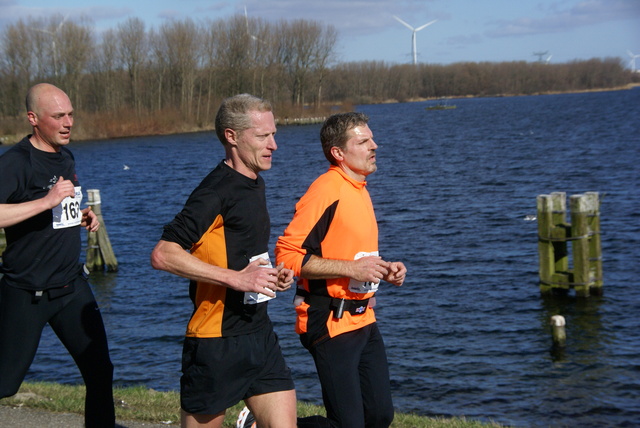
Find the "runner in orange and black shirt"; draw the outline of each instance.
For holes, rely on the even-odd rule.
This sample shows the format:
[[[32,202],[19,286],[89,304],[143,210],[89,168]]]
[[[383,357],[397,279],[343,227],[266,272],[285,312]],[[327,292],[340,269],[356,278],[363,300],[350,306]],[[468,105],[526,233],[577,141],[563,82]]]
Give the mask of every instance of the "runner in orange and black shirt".
[[[372,204],[364,182],[355,180],[337,166],[332,166],[314,182],[296,206],[296,213],[294,219],[287,228],[284,236],[279,239],[276,248],[277,259],[298,274],[303,270],[303,266],[312,256],[344,260],[354,260],[363,256],[378,256],[378,233],[376,220]],[[347,277],[308,279],[302,275],[301,283],[304,291],[298,290],[298,294],[307,298],[295,309],[298,315],[296,329],[307,347],[317,344],[343,333],[359,329],[376,321],[374,311],[367,307],[375,292],[369,290],[378,284],[364,284]],[[350,306],[344,310],[341,317],[328,316],[339,299],[345,299]],[[309,304],[310,299],[317,298],[335,299],[333,304]]]
[[[377,169],[375,153],[377,147],[367,123],[368,116],[358,113],[343,113],[329,117],[321,129],[321,139],[324,152],[331,165],[328,171],[316,180],[297,204],[293,219],[276,244],[276,259],[300,277],[296,300],[297,323],[296,328],[302,343],[313,356],[321,384],[324,403],[331,423],[337,427],[389,427],[394,415],[385,347],[377,326],[373,306],[380,279],[399,286],[405,281],[406,269],[402,262],[386,262],[378,254],[378,229],[372,204],[366,186],[365,178]]]
[[[165,229],[161,239],[153,251],[151,261],[154,268],[165,270],[189,279],[194,311],[188,325],[183,349],[181,387],[182,427],[222,427],[226,409],[243,400],[252,412],[259,426],[296,427],[296,402],[294,385],[267,313],[267,300],[276,296],[274,292],[289,289],[293,281],[292,272],[279,266],[271,267],[267,248],[270,231],[270,224],[266,206],[263,181],[258,173],[270,169],[273,153],[277,148],[274,137],[276,128],[270,102],[245,94],[225,99],[216,116],[216,132],[225,149],[226,158],[212,171],[192,193],[183,209]]]

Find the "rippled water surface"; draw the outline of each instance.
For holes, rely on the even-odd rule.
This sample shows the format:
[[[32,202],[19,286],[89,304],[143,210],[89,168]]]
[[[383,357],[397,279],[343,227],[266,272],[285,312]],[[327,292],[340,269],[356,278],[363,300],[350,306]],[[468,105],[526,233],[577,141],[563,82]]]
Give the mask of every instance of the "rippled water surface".
[[[403,287],[382,286],[376,311],[388,350],[396,410],[427,415],[462,416],[516,426],[635,426],[640,424],[640,262],[640,89],[605,93],[455,100],[456,110],[425,111],[426,103],[363,106],[379,146],[378,171],[369,177],[369,187],[380,224],[380,251],[387,260],[404,260],[410,277]],[[223,149],[210,133],[73,143],[83,189],[100,188],[105,223],[121,269],[115,274],[92,273],[92,281],[107,324],[117,385],[143,384],[161,390],[178,389],[182,337],[190,311],[186,280],[152,270],[147,259],[163,227],[179,210],[192,189],[223,156]],[[542,299],[538,290],[536,222],[524,221],[526,215],[535,214],[536,196],[557,191],[570,195],[591,191],[600,192],[604,280],[603,297]],[[280,127],[273,169],[263,174],[267,184],[273,244],[291,218],[294,203],[326,165],[318,140],[319,126]],[[320,403],[320,392],[311,359],[293,332],[294,313],[289,292],[270,303],[270,313],[295,377],[299,399]],[[50,330],[46,330],[28,379],[81,383],[77,369]],[[567,343],[564,350],[553,350],[548,321],[557,312],[567,318]]]

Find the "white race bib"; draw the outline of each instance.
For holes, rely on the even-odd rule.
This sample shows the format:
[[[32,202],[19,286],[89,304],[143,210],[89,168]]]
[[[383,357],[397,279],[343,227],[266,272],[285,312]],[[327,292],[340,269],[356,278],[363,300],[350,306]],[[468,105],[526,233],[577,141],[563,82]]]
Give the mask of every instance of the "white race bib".
[[[81,186],[75,186],[75,197],[67,197],[57,206],[53,208],[53,229],[60,229],[72,227],[80,225],[82,220],[81,204],[83,196],[82,197]]]
[[[251,292],[245,292],[244,295],[244,301],[243,299],[244,304],[255,304],[263,302],[270,300],[274,298],[261,293]],[[264,253],[250,258],[250,263],[260,258],[267,260],[270,263],[260,266],[266,268],[273,268],[272,264],[270,260],[268,252]]]
[[[364,294],[377,291],[379,286],[379,282],[363,282],[350,279],[349,287],[349,291],[360,294]],[[357,260],[363,257],[370,256],[379,256],[379,251],[369,252],[360,252],[355,255],[354,260]]]

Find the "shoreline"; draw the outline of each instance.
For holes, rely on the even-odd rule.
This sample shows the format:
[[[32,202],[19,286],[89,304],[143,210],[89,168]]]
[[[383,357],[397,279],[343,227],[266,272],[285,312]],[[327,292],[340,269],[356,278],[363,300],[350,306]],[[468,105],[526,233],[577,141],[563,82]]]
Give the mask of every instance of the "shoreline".
[[[472,95],[441,97],[413,98],[405,101],[401,101],[393,99],[383,100],[379,102],[370,103],[371,105],[382,104],[394,104],[408,102],[416,102],[433,101],[445,98],[450,99],[491,98],[513,97],[524,96],[537,96],[567,94],[591,93],[630,90],[640,87],[640,83],[630,83],[626,85],[609,88],[601,88],[566,91],[548,91],[529,94],[505,94],[483,95]],[[72,139],[70,143],[80,143],[86,141],[101,141],[128,138],[136,138],[140,137],[174,135],[210,132],[214,132],[215,128],[213,126],[190,130],[178,130],[156,133],[144,133],[137,135],[120,135],[107,138],[95,137],[89,137],[76,139]],[[276,125],[281,126],[297,126],[322,123],[327,117],[322,116],[317,116],[313,117],[306,117],[294,118],[286,117],[280,118],[276,117]],[[19,142],[24,136],[29,134],[30,130],[25,133],[20,135],[12,134],[0,135],[0,146],[12,146]]]

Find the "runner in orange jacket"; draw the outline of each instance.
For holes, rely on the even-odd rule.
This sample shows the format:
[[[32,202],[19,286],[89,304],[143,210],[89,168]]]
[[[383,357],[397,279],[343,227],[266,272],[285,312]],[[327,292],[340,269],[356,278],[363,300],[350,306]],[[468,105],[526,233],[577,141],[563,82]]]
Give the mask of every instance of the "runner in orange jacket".
[[[388,262],[379,257],[377,223],[365,179],[376,170],[376,144],[368,124],[368,117],[360,113],[343,113],[329,117],[321,129],[321,139],[324,152],[331,165],[326,173],[317,178],[297,204],[293,219],[276,244],[276,259],[300,277],[296,299],[297,329],[302,343],[313,356],[320,380],[328,418],[337,427],[387,427],[392,423],[394,413],[385,348],[377,326],[373,306],[380,279],[399,286],[405,281],[406,269],[402,262]]]

